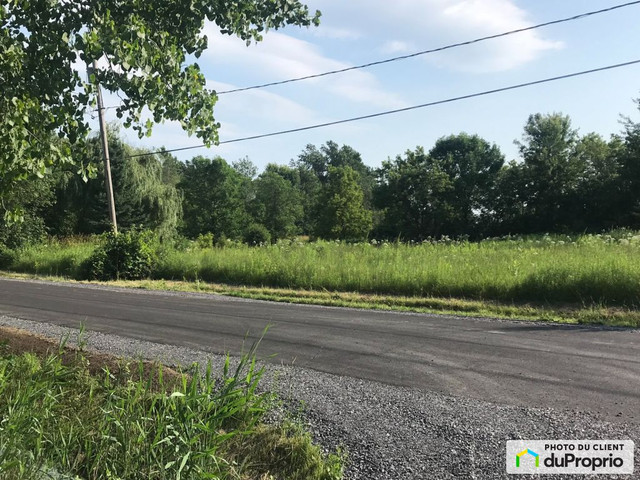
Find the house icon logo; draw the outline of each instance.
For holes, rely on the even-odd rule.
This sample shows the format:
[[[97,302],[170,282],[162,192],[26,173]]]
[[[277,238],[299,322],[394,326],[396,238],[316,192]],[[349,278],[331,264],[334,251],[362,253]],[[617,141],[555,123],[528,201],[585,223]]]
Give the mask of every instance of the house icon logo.
[[[521,457],[528,454],[534,457],[535,459],[535,466],[539,468],[539,454],[527,448],[519,453],[516,454],[516,468],[520,468],[520,461]]]

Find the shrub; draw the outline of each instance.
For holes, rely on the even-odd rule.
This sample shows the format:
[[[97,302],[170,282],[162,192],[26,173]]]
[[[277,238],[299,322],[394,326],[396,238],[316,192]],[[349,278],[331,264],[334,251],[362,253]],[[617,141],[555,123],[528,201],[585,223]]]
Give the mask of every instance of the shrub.
[[[10,268],[14,261],[16,256],[14,251],[8,248],[3,246],[0,243],[0,269],[6,269]]]
[[[247,229],[244,235],[244,240],[248,245],[253,246],[269,244],[271,241],[271,236],[267,228],[260,224],[251,224]]]
[[[227,237],[223,232],[215,237],[214,242],[213,241],[214,246],[218,248],[222,248],[227,247],[232,240],[227,238]]]
[[[95,251],[87,261],[84,270],[86,275],[89,279],[106,280],[118,279],[133,280],[145,278],[149,276],[157,260],[157,240],[152,232],[134,229],[117,235],[112,232],[105,234],[105,243]]]
[[[183,252],[189,250],[192,245],[192,241],[189,239],[181,235],[175,235],[170,242],[162,242],[165,249],[170,250],[172,249],[176,251]]]
[[[42,219],[30,214],[26,214],[18,221],[13,222],[0,218],[0,244],[10,249],[17,249],[27,245],[36,244],[44,240],[46,236],[46,228]]]
[[[207,234],[202,234],[202,233],[198,235],[195,241],[198,248],[202,249],[213,248],[214,242],[214,235],[210,232],[205,233]]]

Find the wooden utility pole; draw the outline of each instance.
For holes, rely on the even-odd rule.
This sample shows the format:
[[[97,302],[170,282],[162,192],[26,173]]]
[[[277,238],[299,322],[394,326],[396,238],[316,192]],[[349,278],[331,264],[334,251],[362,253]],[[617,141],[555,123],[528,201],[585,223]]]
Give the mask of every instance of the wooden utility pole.
[[[104,116],[104,108],[100,85],[96,79],[97,100],[98,106],[98,112],[103,153],[105,176],[105,182],[108,205],[109,214],[113,230],[116,235],[118,233],[114,198],[111,173],[109,151],[107,135],[107,128]],[[94,60],[92,67],[93,72],[97,72],[97,61]]]

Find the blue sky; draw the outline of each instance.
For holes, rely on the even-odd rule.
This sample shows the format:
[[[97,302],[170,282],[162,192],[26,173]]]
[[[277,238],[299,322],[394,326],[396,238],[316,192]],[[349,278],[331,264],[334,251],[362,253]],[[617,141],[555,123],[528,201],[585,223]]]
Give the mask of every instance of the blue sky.
[[[305,126],[405,107],[617,63],[640,59],[640,4],[597,16],[430,55],[308,81],[219,96],[215,118],[221,123],[220,140],[224,140]],[[619,4],[624,0],[535,0],[310,0],[305,3],[323,13],[320,28],[291,27],[266,33],[264,41],[247,47],[242,40],[219,34],[213,24],[206,27],[210,48],[198,61],[211,87],[219,91],[332,70],[481,37]],[[606,137],[621,130],[620,114],[640,118],[633,99],[640,97],[640,64],[630,67],[474,99],[359,122],[281,136],[177,153],[183,161],[195,155],[222,156],[230,162],[246,156],[262,169],[268,163],[286,164],[310,144],[320,145],[329,140],[349,145],[361,153],[365,163],[376,168],[382,161],[420,145],[428,149],[442,136],[463,132],[477,134],[500,147],[509,161],[519,156],[514,141],[520,139],[528,114],[559,112],[569,115],[581,134],[596,132]],[[122,132],[130,143],[151,148],[164,147],[170,149],[200,144],[197,138],[187,136],[177,124],[156,125],[153,136],[140,142],[132,131]],[[105,105],[117,104],[117,97],[106,95]]]

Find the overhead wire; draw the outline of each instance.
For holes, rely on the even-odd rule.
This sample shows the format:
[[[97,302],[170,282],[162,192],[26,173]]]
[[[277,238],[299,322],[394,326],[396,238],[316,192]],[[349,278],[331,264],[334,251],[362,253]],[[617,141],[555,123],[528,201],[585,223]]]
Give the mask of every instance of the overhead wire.
[[[440,47],[372,62],[310,75],[256,85],[215,92],[219,95],[234,93],[302,81],[366,68],[416,57],[474,44],[490,40],[504,37],[545,27],[582,19],[596,15],[605,13],[640,4],[640,0],[636,0],[598,10],[587,12],[569,17],[546,22],[497,34],[487,36],[467,41],[447,45]]]
[[[288,134],[358,121],[420,109],[465,100],[489,95],[557,81],[586,75],[630,66],[640,64],[640,59],[596,68],[513,85],[435,101],[407,107],[333,121],[285,130],[237,138],[219,142],[218,145],[235,143],[252,140]],[[201,148],[208,146],[204,144],[197,145],[142,153],[128,156],[131,158],[146,156],[163,153],[168,153]]]
[[[627,7],[640,4],[640,0],[635,0],[630,2],[567,17],[538,24],[531,26],[479,38],[463,42],[456,43],[436,48],[390,58],[363,64],[325,72],[278,81],[216,92],[217,95],[228,94],[296,82],[327,76],[370,67],[439,52],[451,49],[474,44],[515,34],[533,30],[553,25],[569,22],[613,11]],[[105,107],[105,110],[110,109],[118,108],[118,106]]]

